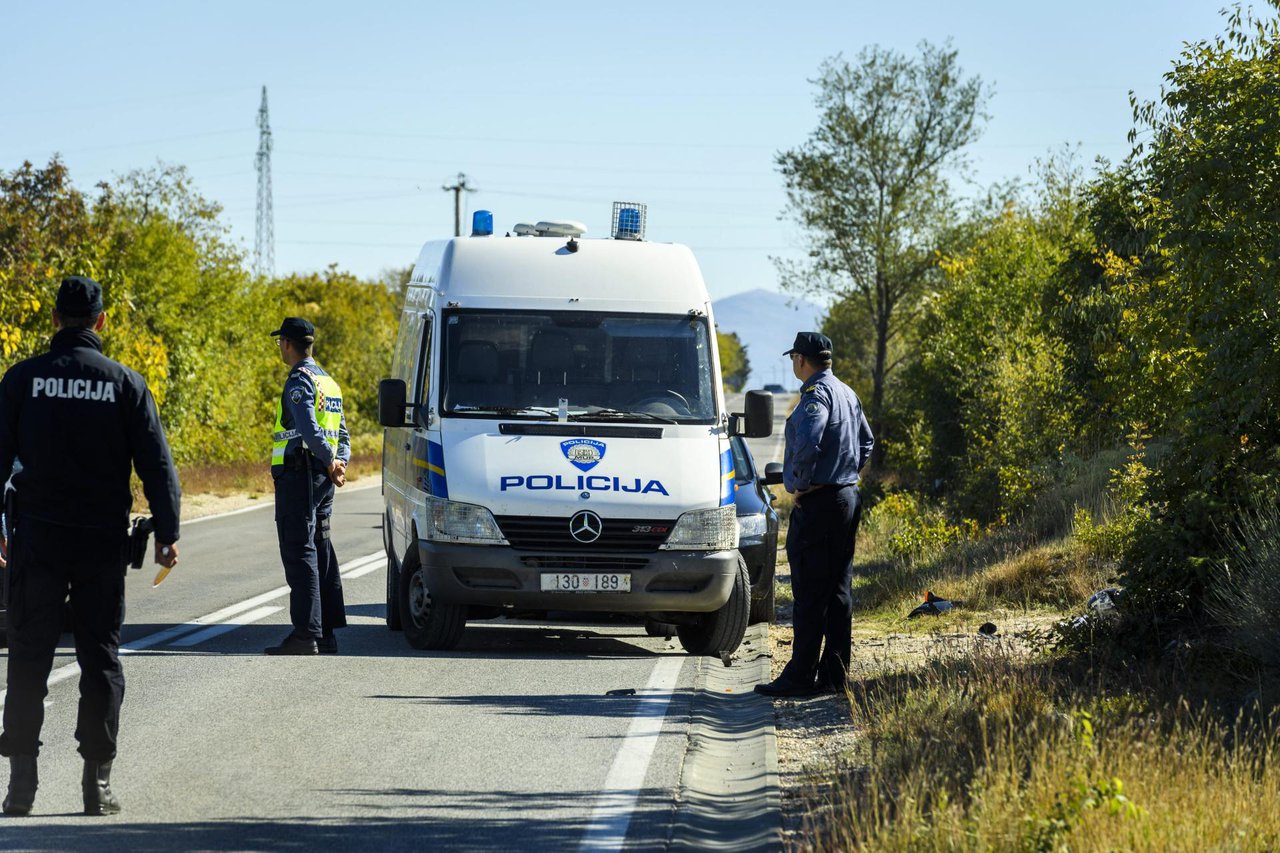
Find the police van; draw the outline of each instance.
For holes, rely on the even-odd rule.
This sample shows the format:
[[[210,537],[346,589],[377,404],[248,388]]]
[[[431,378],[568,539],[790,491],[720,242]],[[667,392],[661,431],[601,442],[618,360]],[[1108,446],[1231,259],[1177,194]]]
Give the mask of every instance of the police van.
[[[494,235],[489,212],[476,212],[471,235],[425,244],[412,271],[392,360],[392,376],[379,384],[379,420],[384,427],[383,480],[387,566],[387,622],[418,649],[449,649],[458,643],[468,619],[542,611],[587,611],[635,614],[674,625],[682,646],[692,654],[722,655],[738,647],[748,622],[750,583],[738,546],[731,435],[768,436],[772,429],[772,394],[748,391],[742,414],[726,412],[710,299],[695,258],[686,246],[645,241],[645,206],[616,203],[610,239],[587,239],[581,223],[560,220],[518,225],[504,236]]]

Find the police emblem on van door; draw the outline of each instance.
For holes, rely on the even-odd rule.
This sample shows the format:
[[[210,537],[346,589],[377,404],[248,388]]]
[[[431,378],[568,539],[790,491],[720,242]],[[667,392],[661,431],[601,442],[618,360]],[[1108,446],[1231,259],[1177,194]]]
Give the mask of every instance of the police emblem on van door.
[[[603,442],[587,439],[572,439],[561,442],[561,448],[564,455],[571,464],[583,471],[587,471],[596,466],[602,459],[605,454],[606,446]]]

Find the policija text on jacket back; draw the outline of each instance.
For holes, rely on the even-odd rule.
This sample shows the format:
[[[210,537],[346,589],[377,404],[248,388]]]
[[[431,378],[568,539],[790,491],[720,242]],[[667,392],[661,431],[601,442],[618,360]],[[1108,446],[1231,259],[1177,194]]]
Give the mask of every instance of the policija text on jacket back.
[[[7,479],[20,460],[7,513],[8,675],[0,753],[9,758],[10,774],[4,814],[28,815],[38,786],[37,762],[48,679],[62,626],[64,601],[70,596],[74,637],[81,673],[76,735],[84,762],[82,786],[85,814],[113,814],[121,808],[108,783],[116,749],[124,679],[118,654],[125,596],[124,559],[131,506],[130,473],[136,469],[153,517],[156,537],[155,562],[169,569],[178,562],[179,483],[153,398],[140,374],[104,356],[99,335],[105,323],[101,287],[92,279],[76,276],[62,280],[51,317],[55,332],[48,352],[13,365],[0,380],[0,483]]]

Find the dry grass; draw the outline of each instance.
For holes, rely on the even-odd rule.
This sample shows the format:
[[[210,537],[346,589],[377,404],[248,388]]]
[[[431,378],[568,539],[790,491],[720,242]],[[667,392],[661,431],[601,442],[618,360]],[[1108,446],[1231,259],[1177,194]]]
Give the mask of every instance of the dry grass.
[[[834,794],[828,793],[826,808],[815,809],[809,837],[797,848],[820,850],[1274,850],[1280,843],[1280,742],[1275,720],[1224,722],[1177,699],[1110,687],[1037,651],[1010,644],[975,644],[958,653],[933,657],[922,666],[861,681],[852,692],[853,715],[865,731],[859,761],[844,768]]]
[[[196,466],[188,465],[179,467],[179,479],[184,497],[210,495],[222,497],[238,495],[254,498],[273,494],[273,488],[269,464],[256,464],[249,465],[210,465]],[[348,468],[348,479],[354,482],[366,477],[379,475],[381,469],[381,453],[365,453],[353,456]],[[146,513],[146,504],[140,483],[135,474],[133,479],[134,513]]]
[[[1161,660],[1125,658],[1102,626],[1081,654],[1053,644],[1052,624],[1080,612],[1089,593],[1115,582],[1115,567],[1070,534],[1075,506],[1107,513],[1099,467],[1087,467],[1080,482],[1042,499],[1021,523],[902,555],[889,548],[889,521],[870,515],[863,524],[855,570],[855,649],[847,731],[856,732],[856,750],[809,772],[811,787],[788,795],[805,824],[789,845],[796,850],[947,851],[1280,850],[1280,689],[1275,675],[1205,636],[1170,646]],[[940,617],[904,618],[926,589],[965,604]],[[974,627],[985,619],[999,624],[1003,638],[991,641],[975,636]]]

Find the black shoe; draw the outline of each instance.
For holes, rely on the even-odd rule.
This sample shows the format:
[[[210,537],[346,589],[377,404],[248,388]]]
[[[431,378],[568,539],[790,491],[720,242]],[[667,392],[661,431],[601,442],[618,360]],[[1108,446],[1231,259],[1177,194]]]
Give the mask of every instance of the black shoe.
[[[323,654],[338,654],[338,646],[336,636],[332,635],[322,637],[316,641],[318,653]]]
[[[84,811],[85,815],[101,816],[117,814],[121,811],[121,804],[110,789],[109,780],[112,765],[112,761],[99,761],[85,760],[82,782],[82,788],[84,803]]]
[[[806,697],[816,695],[817,689],[812,685],[807,685],[776,679],[772,682],[755,685],[754,691],[770,697]]]
[[[309,637],[299,637],[291,632],[279,645],[266,648],[265,655],[318,655],[317,641]]]
[[[37,759],[36,755],[17,755],[9,757],[10,773],[8,793],[3,802],[3,811],[6,815],[17,816],[24,816],[30,813],[38,786]]]
[[[825,680],[819,680],[816,685],[817,692],[822,693],[839,694],[841,695],[847,692],[847,683],[837,683]]]

